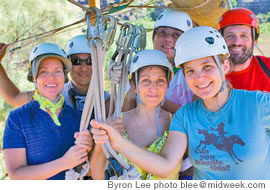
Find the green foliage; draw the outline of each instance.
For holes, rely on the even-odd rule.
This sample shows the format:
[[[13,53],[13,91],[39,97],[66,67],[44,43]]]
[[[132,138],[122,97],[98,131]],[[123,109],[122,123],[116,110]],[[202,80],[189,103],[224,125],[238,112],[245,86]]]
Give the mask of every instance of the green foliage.
[[[230,0],[233,6],[233,7],[237,7],[237,0]]]
[[[1,36],[0,37],[0,42],[9,43],[45,32],[65,25],[70,24],[83,18],[84,14],[81,9],[65,0],[45,0],[47,1],[39,0],[1,0],[0,13],[1,22],[0,29]],[[29,55],[34,46],[42,42],[50,42],[55,43],[65,48],[68,41],[73,35],[77,35],[82,33],[82,31],[86,29],[86,25],[73,30],[55,35],[40,38],[36,37],[26,41],[16,44],[16,46],[21,46],[21,48],[13,52],[7,52],[2,62],[3,65],[9,77],[20,90],[33,90],[34,88],[33,84],[27,81],[26,78]],[[8,105],[0,94],[0,179],[6,178],[6,171],[4,165],[3,155],[1,150],[2,144],[2,138],[5,122],[8,116],[9,112],[15,108]],[[147,28],[153,28],[153,22],[149,17],[145,18],[145,17],[132,22],[133,24],[142,25]],[[107,53],[105,67],[105,71],[116,48],[115,43]],[[147,36],[147,48],[152,48],[152,34],[150,31]],[[110,82],[106,79],[105,84],[105,90],[110,89]],[[115,41],[117,40],[119,33],[120,26],[118,24],[118,31],[116,35]]]
[[[270,12],[267,13],[269,14],[258,14],[257,16],[259,23],[260,28],[260,32],[261,34],[270,33]]]
[[[45,0],[47,1],[39,0],[1,0],[0,13],[1,22],[0,29],[1,36],[0,37],[0,42],[9,43],[19,39],[22,39],[42,33],[77,21],[83,17],[83,13],[81,9],[68,2],[65,0]],[[71,37],[76,34],[80,34],[82,29],[78,27],[78,29],[52,36],[41,38],[36,37],[15,45],[22,48],[11,53],[7,52],[2,62],[2,63],[10,78],[20,90],[29,90],[34,89],[33,84],[26,80],[27,69],[29,54],[34,46],[42,42],[50,42],[58,44],[64,48]],[[5,178],[6,171],[4,165],[3,155],[1,150],[2,144],[2,139],[5,122],[10,111],[14,109],[14,107],[8,105],[0,94],[0,179]]]

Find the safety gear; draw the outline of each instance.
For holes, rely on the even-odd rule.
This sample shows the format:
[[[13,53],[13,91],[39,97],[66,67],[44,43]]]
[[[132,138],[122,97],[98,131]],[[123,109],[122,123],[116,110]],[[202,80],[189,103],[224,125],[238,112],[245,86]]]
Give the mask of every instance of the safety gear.
[[[177,41],[175,47],[175,65],[178,66],[183,64],[189,61],[206,57],[212,56],[214,59],[221,74],[222,80],[222,86],[217,94],[225,89],[226,82],[224,73],[217,55],[224,55],[228,57],[230,54],[224,39],[220,33],[216,29],[206,26],[199,26],[188,31],[181,35],[181,36]]]
[[[68,56],[72,56],[70,55],[84,53],[91,54],[92,51],[91,50],[90,46],[88,45],[88,41],[86,35],[78,35],[76,36],[75,36],[69,41],[66,49],[67,55]]]
[[[91,56],[90,56],[85,59],[80,58],[79,56],[72,56],[72,58],[70,59],[72,63],[72,65],[79,66],[77,65],[82,65],[84,63],[89,66],[92,66],[92,61]]]
[[[223,14],[219,21],[218,30],[220,30],[227,26],[240,24],[243,25],[247,25],[255,29],[258,37],[260,32],[259,29],[259,27],[257,18],[255,14],[250,10],[245,8],[235,8],[230,10],[229,10]]]
[[[145,50],[138,52],[133,58],[132,62],[130,66],[129,72],[129,76],[133,75],[131,74],[137,71],[141,68],[147,66],[162,66],[168,68],[169,71],[172,72],[172,66],[168,58],[162,51],[158,50]]]
[[[170,27],[184,32],[192,28],[193,27],[192,20],[189,15],[183,12],[178,11],[174,10],[165,10],[159,15],[154,26],[154,29],[156,29],[159,27]]]
[[[177,41],[175,47],[175,58],[174,60],[177,67],[189,61],[205,57],[218,55],[223,54],[221,55],[227,54],[225,55],[229,56],[229,52],[224,39],[220,33],[215,29],[210,27],[204,26],[201,26],[194,28],[182,34]]]
[[[67,58],[65,51],[57,45],[52,43],[41,43],[33,49],[30,55],[28,68],[28,72],[27,79],[31,82],[33,82],[33,79],[36,80],[36,78],[39,66],[41,61],[48,57],[53,57],[58,59],[63,63],[64,67],[65,78],[67,79],[67,74],[71,69],[72,66],[70,60],[68,59]]]

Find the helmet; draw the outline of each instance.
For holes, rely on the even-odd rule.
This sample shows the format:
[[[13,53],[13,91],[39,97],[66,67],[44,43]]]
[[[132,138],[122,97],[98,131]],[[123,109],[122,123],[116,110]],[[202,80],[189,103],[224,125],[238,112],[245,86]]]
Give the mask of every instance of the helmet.
[[[255,29],[258,37],[259,35],[259,30],[258,21],[255,14],[250,10],[245,8],[235,8],[225,12],[222,16],[219,21],[218,30],[220,30],[227,26],[240,24],[247,25]]]
[[[159,15],[154,26],[154,29],[156,29],[161,26],[174,28],[178,30],[180,30],[184,32],[192,28],[193,27],[192,22],[192,20],[189,15],[183,12],[178,11],[174,10],[165,10]]]
[[[162,51],[158,50],[145,50],[138,52],[134,57],[130,66],[129,73],[129,75],[133,75],[131,74],[137,71],[141,68],[147,66],[162,66],[168,68],[168,70],[172,72],[172,66],[167,57]]]
[[[48,57],[54,57],[59,59],[64,65],[64,70],[65,76],[66,78],[66,74],[71,70],[72,65],[69,59],[68,60],[65,51],[57,45],[52,43],[41,43],[33,49],[30,55],[29,62],[27,79],[32,82],[33,82],[33,78],[35,79],[37,75],[39,65],[41,61]]]
[[[193,28],[186,32],[181,35],[176,42],[175,49],[175,65],[178,66],[192,60],[210,56],[220,55],[221,54],[229,56],[229,52],[224,39],[220,33],[215,29],[207,26],[198,26],[200,27]]]
[[[69,41],[66,49],[67,55],[68,56],[73,55],[71,54],[86,53],[91,54],[91,49],[88,45],[88,41],[86,35],[78,35],[73,37],[71,37],[73,38]]]

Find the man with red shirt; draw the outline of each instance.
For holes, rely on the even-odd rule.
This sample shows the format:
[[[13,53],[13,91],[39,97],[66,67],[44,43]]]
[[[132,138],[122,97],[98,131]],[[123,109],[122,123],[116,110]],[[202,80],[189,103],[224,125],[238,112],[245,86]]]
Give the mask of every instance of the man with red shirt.
[[[270,92],[270,58],[262,56],[253,56],[253,50],[257,43],[259,35],[259,29],[258,22],[256,16],[253,12],[248,9],[244,8],[235,8],[224,13],[220,19],[218,29],[224,37],[230,53],[230,57],[232,65],[231,73],[226,76],[227,80],[232,84],[233,88],[239,89],[252,90],[257,90],[266,91]]]

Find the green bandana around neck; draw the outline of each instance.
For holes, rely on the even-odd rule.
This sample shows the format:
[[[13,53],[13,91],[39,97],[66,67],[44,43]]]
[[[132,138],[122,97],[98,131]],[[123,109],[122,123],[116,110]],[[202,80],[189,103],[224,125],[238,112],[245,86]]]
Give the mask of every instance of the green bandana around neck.
[[[57,109],[62,107],[64,103],[64,98],[62,94],[59,95],[59,99],[56,104],[50,100],[39,94],[38,90],[36,90],[34,96],[33,95],[34,100],[38,101],[38,102],[40,105],[40,109],[44,111],[46,111],[46,107],[51,113],[51,116],[54,122],[57,126],[61,126],[61,124],[58,119],[56,112]]]

